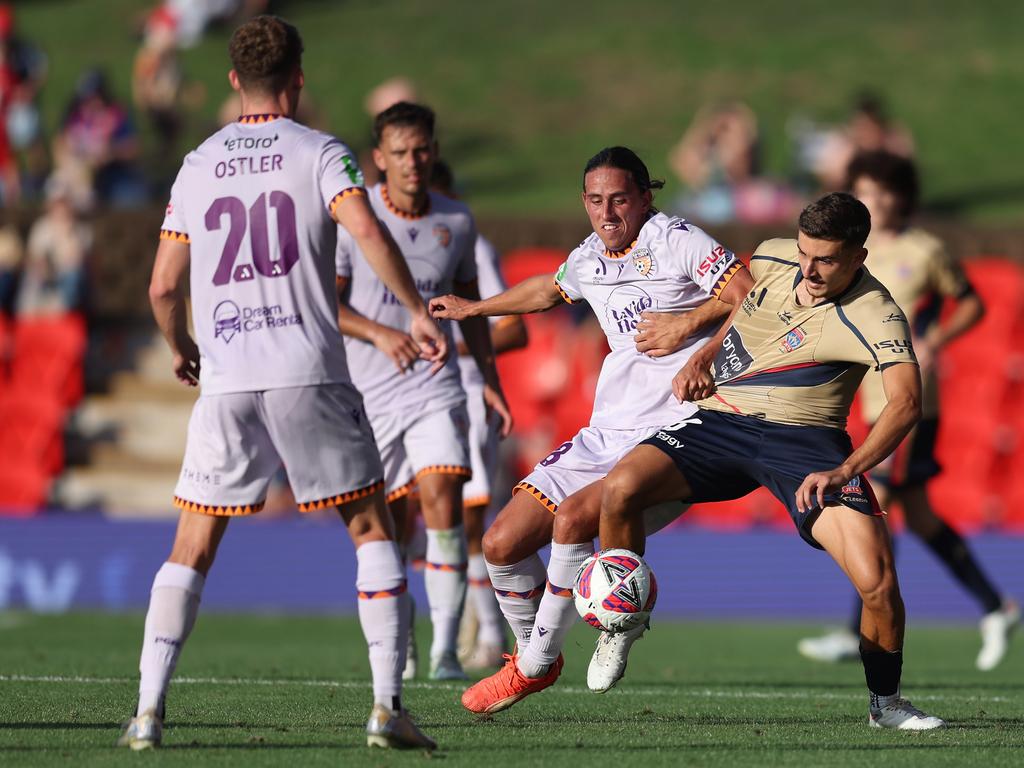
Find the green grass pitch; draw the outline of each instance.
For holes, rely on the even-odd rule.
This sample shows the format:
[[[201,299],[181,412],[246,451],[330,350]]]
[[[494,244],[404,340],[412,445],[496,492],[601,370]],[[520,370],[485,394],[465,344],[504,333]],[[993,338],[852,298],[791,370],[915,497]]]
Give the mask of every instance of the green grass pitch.
[[[978,640],[970,628],[911,627],[903,690],[921,708],[947,718],[950,728],[926,733],[884,732],[868,728],[862,672],[858,664],[833,666],[805,663],[794,650],[797,639],[818,626],[775,623],[659,622],[634,649],[626,680],[610,693],[600,697],[585,691],[585,672],[595,634],[580,624],[570,638],[564,675],[555,687],[487,720],[471,716],[457,703],[462,686],[418,681],[407,690],[406,703],[421,724],[442,746],[436,754],[368,751],[362,731],[371,702],[364,645],[355,619],[202,615],[186,649],[169,697],[164,749],[138,755],[112,746],[133,705],[142,616],[92,614],[41,616],[0,613],[0,765],[289,765],[406,766],[440,759],[448,766],[669,765],[1020,766],[1024,737],[1024,649],[1015,648],[999,671],[983,675],[972,668]],[[421,648],[429,641],[429,625],[419,624]]]

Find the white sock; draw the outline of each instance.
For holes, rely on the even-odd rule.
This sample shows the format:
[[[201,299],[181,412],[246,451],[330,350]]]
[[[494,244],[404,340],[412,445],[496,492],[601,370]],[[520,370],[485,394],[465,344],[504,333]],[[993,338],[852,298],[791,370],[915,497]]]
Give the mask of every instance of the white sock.
[[[546,578],[544,565],[539,555],[534,554],[523,560],[509,565],[497,565],[487,562],[487,569],[501,612],[512,629],[517,645],[517,653],[521,654],[529,644],[540,599],[543,592]]]
[[[577,619],[572,592],[575,575],[585,560],[593,554],[593,542],[582,544],[561,544],[553,542],[547,573],[547,586],[540,601],[529,646],[519,655],[517,663],[520,671],[529,678],[541,677],[556,660],[562,648],[566,635]]]
[[[468,599],[472,600],[476,611],[479,623],[477,642],[482,645],[505,647],[505,626],[501,611],[488,575],[486,563],[482,554],[469,555],[468,568]]]
[[[360,622],[368,647],[373,686],[374,702],[396,711],[401,709],[402,674],[405,664],[410,612],[405,573],[397,547],[394,541],[375,541],[365,543],[356,549],[357,563],[356,586],[359,592],[358,609]]]
[[[205,580],[203,575],[188,566],[167,562],[161,566],[154,579],[149,606],[145,622],[143,646],[140,658],[140,682],[137,715],[153,708],[162,716],[167,689],[182,649],[196,621],[200,599]]]
[[[460,525],[449,529],[426,529],[427,538],[425,582],[433,629],[431,659],[435,660],[445,653],[455,653],[457,648],[457,638],[467,587],[467,564],[466,543],[463,527]]]

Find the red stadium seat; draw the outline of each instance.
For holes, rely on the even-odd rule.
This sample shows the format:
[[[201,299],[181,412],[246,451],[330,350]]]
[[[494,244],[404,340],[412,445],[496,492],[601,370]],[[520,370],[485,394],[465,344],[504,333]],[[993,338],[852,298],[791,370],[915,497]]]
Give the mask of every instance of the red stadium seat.
[[[13,353],[12,324],[9,318],[2,312],[0,312],[0,392],[5,388],[9,373],[10,360]]]
[[[0,517],[21,517],[32,516],[44,508],[47,502],[52,481],[50,474],[36,464],[13,458],[6,458],[0,464]]]
[[[0,464],[14,461],[32,464],[52,475],[60,471],[64,462],[63,443],[64,409],[59,402],[51,398],[28,392],[15,390],[0,394],[0,447]]]
[[[49,393],[59,398],[64,405],[73,406],[81,399],[84,389],[83,362],[86,345],[86,328],[83,316],[73,314],[59,316],[18,319],[14,332],[14,352],[11,370],[11,384],[16,388],[41,393]]]

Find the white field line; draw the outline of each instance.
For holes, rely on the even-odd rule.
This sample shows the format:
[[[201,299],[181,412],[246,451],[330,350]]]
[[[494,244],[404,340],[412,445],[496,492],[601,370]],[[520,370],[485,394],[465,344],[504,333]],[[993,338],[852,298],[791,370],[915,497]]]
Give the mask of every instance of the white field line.
[[[674,688],[629,687],[615,688],[615,697],[624,695],[647,698],[665,698],[680,696],[693,698],[838,700],[845,701],[863,698],[865,694],[857,693],[842,694],[809,690],[788,690],[772,692],[747,690],[678,687]],[[265,686],[297,686],[364,690],[370,688],[370,682],[318,680],[314,679],[183,677],[175,677],[172,683],[182,685]],[[115,677],[0,675],[0,682],[57,683],[104,685],[123,685],[136,683],[137,678]],[[915,694],[913,701],[942,701],[955,697],[968,701],[1003,703],[1013,702],[1017,699],[998,696],[942,696],[933,694]],[[462,690],[462,685],[448,683],[406,682],[403,686],[407,689]],[[579,686],[566,685],[549,688],[555,693],[571,695],[590,694],[589,690]]]

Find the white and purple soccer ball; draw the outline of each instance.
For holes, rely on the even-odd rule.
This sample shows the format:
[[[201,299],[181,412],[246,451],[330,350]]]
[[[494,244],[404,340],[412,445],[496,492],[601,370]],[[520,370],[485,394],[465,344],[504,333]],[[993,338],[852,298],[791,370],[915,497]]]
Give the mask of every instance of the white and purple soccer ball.
[[[648,622],[657,597],[657,583],[653,572],[640,555],[625,549],[609,549],[595,554],[586,560],[577,573],[573,588],[573,593],[576,609],[585,622],[598,629],[614,633],[628,631]]]

